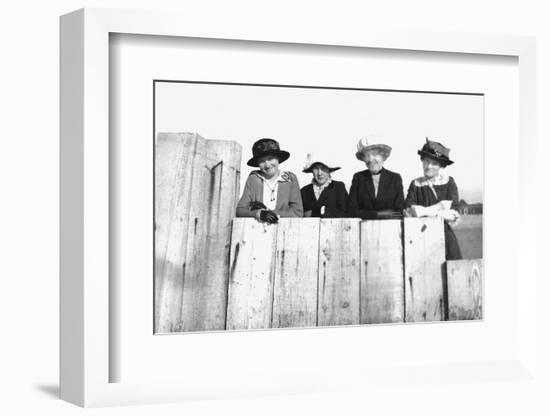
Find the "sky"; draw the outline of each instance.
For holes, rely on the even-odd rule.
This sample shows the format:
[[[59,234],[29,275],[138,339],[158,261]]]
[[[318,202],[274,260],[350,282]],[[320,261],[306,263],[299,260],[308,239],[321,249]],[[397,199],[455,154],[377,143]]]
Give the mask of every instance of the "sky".
[[[281,149],[291,153],[290,159],[280,165],[281,169],[296,172],[301,187],[311,182],[311,174],[301,173],[309,152],[315,160],[320,160],[331,166],[339,166],[343,168],[333,173],[333,178],[345,183],[348,190],[354,173],[367,168],[355,156],[357,142],[363,137],[369,137],[369,142],[389,144],[393,150],[384,167],[401,174],[406,192],[411,180],[422,175],[422,167],[417,152],[428,139],[439,141],[451,149],[450,158],[456,162],[446,169],[446,173],[454,178],[458,186],[460,197],[470,203],[483,201],[484,98],[478,95],[438,94],[432,93],[340,90],[233,85],[197,84],[156,82],[155,132],[196,132],[206,139],[237,141],[242,146],[241,191],[251,169],[245,164],[252,155],[251,149],[254,142],[264,136],[279,141]]]

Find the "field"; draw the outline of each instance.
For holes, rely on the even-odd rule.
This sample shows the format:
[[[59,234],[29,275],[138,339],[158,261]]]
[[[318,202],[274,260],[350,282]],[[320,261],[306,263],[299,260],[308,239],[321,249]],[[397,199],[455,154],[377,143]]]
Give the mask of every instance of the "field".
[[[459,223],[456,227],[453,227],[459,242],[460,247],[464,259],[473,259],[482,258],[482,247],[483,243],[482,234],[482,215],[463,215]]]

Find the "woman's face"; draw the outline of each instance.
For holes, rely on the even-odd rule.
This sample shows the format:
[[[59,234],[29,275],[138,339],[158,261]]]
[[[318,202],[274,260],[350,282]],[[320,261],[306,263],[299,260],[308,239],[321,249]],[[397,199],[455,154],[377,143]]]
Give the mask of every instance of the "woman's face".
[[[323,185],[327,182],[330,177],[330,173],[328,169],[324,166],[320,165],[315,165],[312,170],[314,181],[319,185]]]
[[[368,170],[375,174],[377,173],[383,168],[384,158],[379,152],[375,151],[369,151],[365,153],[365,158],[364,160]]]
[[[278,158],[272,155],[268,155],[263,157],[258,160],[258,166],[263,176],[269,179],[274,177],[279,174],[279,163]]]
[[[441,163],[435,160],[428,157],[424,157],[420,160],[422,160],[423,169],[424,173],[424,176],[428,178],[432,178],[438,176],[440,171],[442,167]]]

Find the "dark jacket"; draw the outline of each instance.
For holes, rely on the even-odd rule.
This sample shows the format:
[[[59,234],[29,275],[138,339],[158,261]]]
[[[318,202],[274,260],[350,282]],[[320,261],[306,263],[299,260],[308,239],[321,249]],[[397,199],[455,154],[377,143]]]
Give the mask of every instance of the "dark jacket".
[[[391,210],[396,213],[401,213],[405,206],[402,179],[399,174],[382,168],[377,195],[375,198],[375,190],[371,172],[367,169],[356,173],[353,178],[350,190],[348,209],[348,213],[350,217],[358,217],[364,219],[374,219],[378,218],[378,212],[384,210]]]
[[[322,192],[317,200],[314,193],[313,184],[306,185],[301,190],[304,212],[312,210],[311,217],[333,218],[342,218],[347,217],[347,213],[348,193],[347,193],[344,182],[335,181],[333,180]],[[323,215],[321,215],[321,207],[325,205],[325,211]]]
[[[274,212],[283,217],[303,217],[303,212],[302,203],[298,181],[296,175],[291,172],[282,172],[280,182],[278,186],[276,206]],[[237,206],[236,217],[254,217],[256,211],[250,209],[250,203],[254,201],[263,202],[263,181],[258,171],[253,171],[247,179],[242,196]]]

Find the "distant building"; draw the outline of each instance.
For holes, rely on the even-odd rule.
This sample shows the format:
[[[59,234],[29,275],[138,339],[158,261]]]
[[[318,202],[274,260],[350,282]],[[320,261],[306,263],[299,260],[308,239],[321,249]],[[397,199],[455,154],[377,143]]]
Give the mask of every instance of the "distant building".
[[[463,215],[481,215],[483,212],[483,204],[481,203],[477,203],[469,204],[465,201],[464,200],[460,200],[458,208],[459,213]]]

